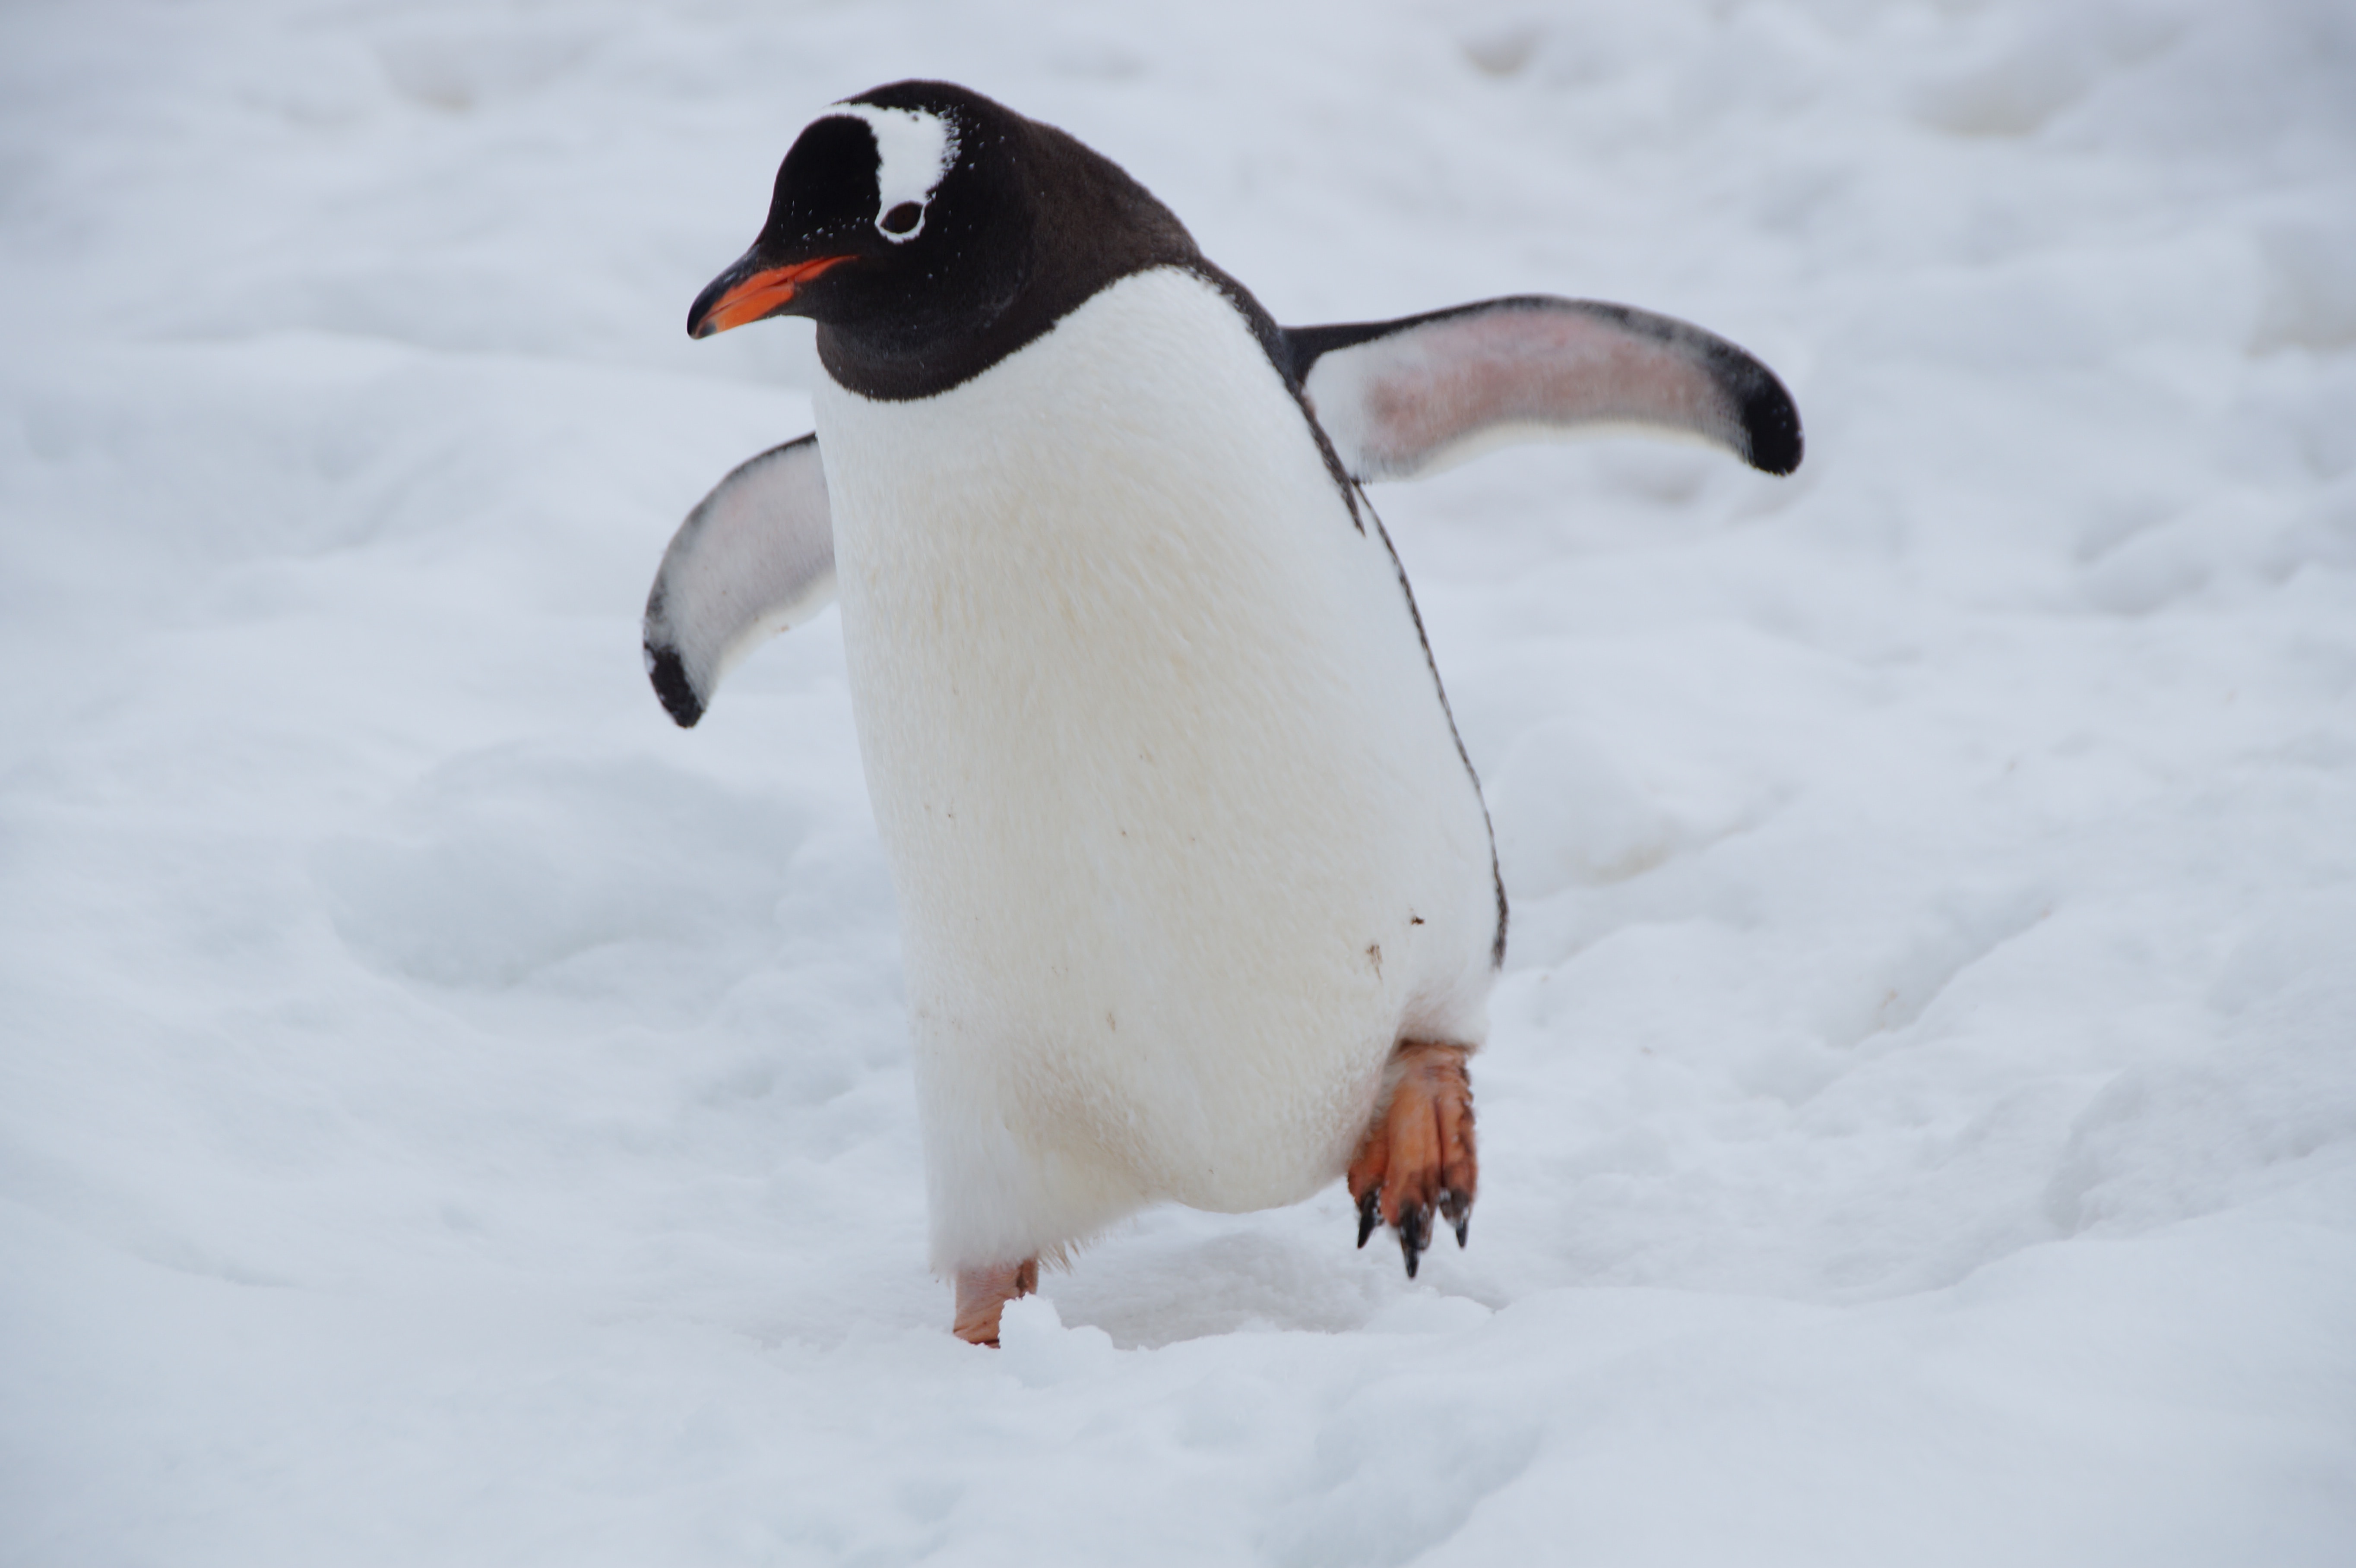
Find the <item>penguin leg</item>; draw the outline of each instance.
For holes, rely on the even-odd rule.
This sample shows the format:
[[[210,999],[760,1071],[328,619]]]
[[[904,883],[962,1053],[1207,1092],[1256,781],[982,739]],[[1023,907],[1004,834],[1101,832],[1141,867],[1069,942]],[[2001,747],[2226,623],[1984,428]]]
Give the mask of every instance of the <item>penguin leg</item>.
[[[1016,1264],[958,1270],[956,1282],[957,1300],[954,1330],[958,1337],[972,1344],[998,1347],[1001,1312],[1007,1302],[1036,1291],[1038,1280],[1038,1259],[1034,1257]]]
[[[1378,1219],[1396,1229],[1409,1278],[1416,1276],[1419,1253],[1430,1244],[1434,1207],[1451,1223],[1461,1248],[1468,1239],[1470,1212],[1478,1186],[1472,1104],[1464,1047],[1407,1040],[1396,1051],[1398,1076],[1389,1100],[1376,1113],[1348,1169],[1348,1189],[1359,1206],[1359,1246],[1364,1247]]]

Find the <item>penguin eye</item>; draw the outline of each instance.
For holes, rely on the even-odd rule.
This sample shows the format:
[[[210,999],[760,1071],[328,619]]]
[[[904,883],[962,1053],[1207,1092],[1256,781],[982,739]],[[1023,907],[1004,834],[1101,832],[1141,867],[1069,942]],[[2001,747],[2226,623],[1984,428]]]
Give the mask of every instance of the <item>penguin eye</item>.
[[[916,202],[903,202],[892,208],[879,221],[879,226],[889,234],[906,235],[916,229],[922,217],[922,209]]]

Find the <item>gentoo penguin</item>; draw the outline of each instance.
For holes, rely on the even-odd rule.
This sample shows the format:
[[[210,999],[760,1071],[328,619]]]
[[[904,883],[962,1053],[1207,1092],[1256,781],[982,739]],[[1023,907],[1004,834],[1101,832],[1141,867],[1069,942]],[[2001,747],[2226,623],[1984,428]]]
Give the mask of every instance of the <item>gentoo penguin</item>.
[[[1481,1045],[1507,920],[1486,813],[1397,558],[1360,485],[1431,471],[1488,444],[1613,421],[1693,434],[1778,475],[1801,460],[1798,413],[1776,377],[1743,350],[1690,325],[1622,306],[1528,295],[1384,323],[1286,329],[1199,251],[1177,218],[1119,167],[1070,136],[953,84],[906,80],[830,106],[791,145],[758,239],[695,300],[687,325],[697,338],[779,314],[812,317],[825,378],[814,395],[817,431],[739,466],[686,519],[666,554],[646,610],[645,644],[653,686],[680,725],[694,725],[737,659],[837,598],[865,775],[898,898],[936,1269],[957,1281],[956,1332],[994,1344],[1002,1307],[1082,1239],[1159,1200],[1231,1213],[1293,1203],[1346,1174],[1363,1244],[1377,1222],[1393,1227],[1411,1276],[1438,1212],[1463,1243],[1477,1179],[1467,1057]]]

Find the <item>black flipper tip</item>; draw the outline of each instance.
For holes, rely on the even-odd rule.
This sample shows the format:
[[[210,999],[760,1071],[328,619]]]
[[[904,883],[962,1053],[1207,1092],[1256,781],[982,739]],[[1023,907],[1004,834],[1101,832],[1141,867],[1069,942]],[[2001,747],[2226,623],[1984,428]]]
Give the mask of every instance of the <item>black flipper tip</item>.
[[[659,646],[649,644],[645,648],[647,669],[655,691],[666,710],[682,729],[695,726],[705,709],[692,688],[677,650],[668,645]]]
[[[1762,376],[1741,397],[1740,415],[1745,435],[1748,461],[1762,471],[1779,476],[1789,475],[1800,465],[1805,447],[1797,406],[1777,379],[1762,368]]]

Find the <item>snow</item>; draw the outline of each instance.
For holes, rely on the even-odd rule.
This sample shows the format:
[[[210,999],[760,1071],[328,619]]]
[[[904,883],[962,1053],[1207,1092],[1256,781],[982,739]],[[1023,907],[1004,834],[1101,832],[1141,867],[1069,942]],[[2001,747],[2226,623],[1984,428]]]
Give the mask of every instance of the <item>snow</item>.
[[[2356,1531],[2356,15],[2333,0],[2014,0],[969,6],[87,1],[0,11],[0,647],[11,670],[0,753],[0,1562],[22,1564],[1070,1563],[2345,1563]],[[636,617],[670,529],[735,462],[808,428],[809,328],[776,324],[690,343],[686,305],[753,236],[793,132],[845,94],[910,74],[958,79],[1072,131],[1130,167],[1287,323],[1376,319],[1516,291],[1610,298],[1687,317],[1760,353],[1799,398],[1810,450],[1792,480],[1633,439],[1515,451],[1378,493],[1496,817],[1515,923],[1478,1085],[1485,1179],[1468,1251],[1356,1253],[1340,1188],[1290,1211],[1143,1216],[1011,1310],[1000,1353],[952,1340],[948,1286],[929,1278],[891,895],[865,802],[831,613],[749,659],[694,733],[673,729],[640,672]]]

